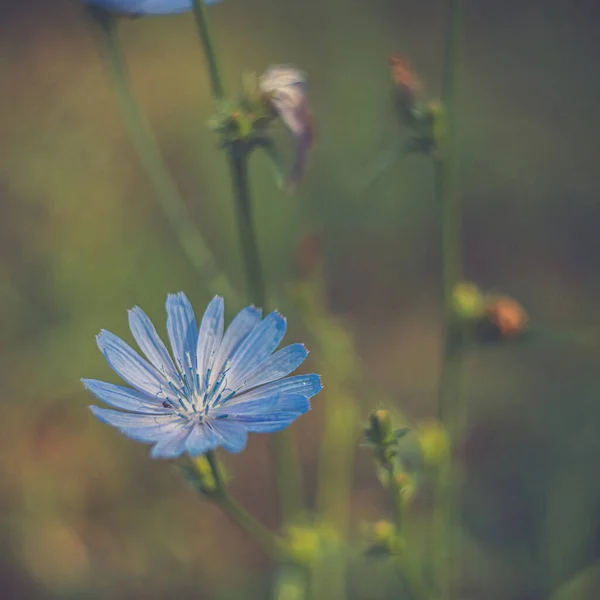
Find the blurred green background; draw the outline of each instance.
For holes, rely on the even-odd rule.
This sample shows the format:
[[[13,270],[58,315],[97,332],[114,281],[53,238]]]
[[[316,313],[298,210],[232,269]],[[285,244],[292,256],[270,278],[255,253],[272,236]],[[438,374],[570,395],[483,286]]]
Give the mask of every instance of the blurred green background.
[[[92,419],[80,377],[116,380],[95,346],[94,335],[103,327],[127,338],[126,309],[141,304],[163,332],[165,294],[184,289],[199,310],[210,299],[163,218],[123,130],[95,37],[77,2],[38,0],[0,1],[0,361],[2,416],[0,443],[0,598],[56,599],[266,598],[270,563],[213,505],[198,499],[169,462],[150,462],[147,449]],[[318,125],[318,142],[299,194],[287,197],[276,189],[263,156],[252,158],[252,181],[261,251],[270,286],[281,295],[281,311],[287,314],[285,290],[292,277],[291,258],[301,235],[312,230],[322,233],[328,305],[354,336],[367,378],[415,419],[434,414],[440,338],[437,244],[430,162],[415,155],[391,171],[363,196],[355,194],[360,171],[400,133],[390,98],[388,57],[393,51],[408,55],[432,98],[437,94],[442,54],[442,0],[228,0],[210,8],[229,92],[239,91],[242,70],[261,71],[271,63],[292,62],[310,73],[311,99]],[[510,293],[525,305],[533,322],[543,328],[594,335],[600,328],[600,174],[597,162],[600,154],[600,6],[595,0],[481,0],[467,3],[460,87],[460,157],[466,273],[483,287]],[[598,346],[557,340],[490,349],[470,355],[466,368],[470,429],[462,447],[468,473],[462,501],[467,536],[464,563],[465,600],[538,600],[600,557],[600,382]],[[187,204],[223,269],[241,289],[244,282],[225,161],[207,124],[212,108],[206,72],[191,15],[123,21],[120,32],[136,91]],[[223,458],[235,474],[232,493],[269,525],[278,525],[271,466],[264,437],[255,434],[243,455]],[[354,524],[389,514],[390,507],[372,471],[371,457],[358,451],[352,505]],[[294,427],[309,482],[313,480],[323,413],[318,395],[313,410]],[[394,590],[375,565],[353,571],[353,598],[395,598]],[[593,584],[568,598],[599,598]],[[287,341],[311,341],[293,323]],[[362,388],[365,412],[381,399]],[[319,371],[318,355],[306,369]]]

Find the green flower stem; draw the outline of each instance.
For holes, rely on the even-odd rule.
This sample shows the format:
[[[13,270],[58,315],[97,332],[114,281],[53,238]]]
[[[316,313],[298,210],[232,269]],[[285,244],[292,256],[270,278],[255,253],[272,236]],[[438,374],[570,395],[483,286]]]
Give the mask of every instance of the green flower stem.
[[[268,555],[277,560],[285,560],[294,561],[289,549],[285,542],[253,517],[230,496],[222,480],[215,453],[211,451],[206,456],[212,471],[216,486],[215,500],[228,515],[239,527],[247,532],[264,550]]]
[[[230,144],[226,151],[232,175],[238,222],[238,230],[247,279],[247,286],[249,297],[258,307],[266,307],[266,287],[263,274],[253,219],[251,200],[249,191],[248,170],[248,154],[245,142],[241,140]]]
[[[252,147],[244,139],[228,142],[226,147],[235,197],[238,216],[238,227],[247,276],[249,294],[252,302],[266,309],[266,289],[252,217],[252,208],[247,171],[247,160]],[[277,482],[284,520],[289,521],[299,514],[302,509],[303,488],[299,458],[290,432],[287,430],[271,436],[271,448],[274,459]],[[219,72],[217,57],[206,8],[202,0],[194,0],[194,11],[198,32],[204,51],[209,70],[213,95],[217,103],[224,101],[224,91]]]
[[[211,292],[223,294],[230,298],[236,298],[237,293],[231,285],[225,275],[220,272],[212,255],[201,234],[195,226],[161,156],[160,150],[147,121],[134,98],[119,44],[115,19],[109,15],[96,13],[97,21],[100,25],[101,38],[104,46],[107,67],[117,98],[119,107],[126,130],[140,163],[154,190],[159,206],[177,237],[184,253],[194,269],[199,273],[203,282]]]
[[[439,385],[439,416],[450,432],[451,440],[456,441],[463,433],[465,425],[465,408],[461,400],[462,347],[464,340],[463,327],[453,314],[453,289],[462,278],[461,209],[457,185],[457,137],[458,131],[456,123],[457,67],[458,67],[461,11],[461,0],[448,0],[441,100],[445,113],[446,134],[434,164],[435,193],[440,213],[440,223],[443,317],[443,347],[442,370]],[[436,504],[434,516],[434,528],[436,532],[434,555],[434,566],[441,600],[448,600],[451,596],[451,577],[455,570],[450,549],[458,547],[459,541],[453,533],[459,530],[458,519],[457,494],[460,484],[460,468],[453,465],[448,484],[442,468],[435,488]]]
[[[390,480],[390,490],[394,506],[394,521],[396,529],[396,534],[401,535],[403,524],[403,510],[404,508],[402,500],[402,487],[398,483],[396,479],[397,471],[394,465],[390,461],[386,467],[389,474]]]
[[[207,63],[209,71],[212,92],[217,103],[225,99],[225,93],[220,74],[215,46],[213,42],[212,34],[206,6],[203,0],[194,0],[193,5],[193,10],[197,27]]]

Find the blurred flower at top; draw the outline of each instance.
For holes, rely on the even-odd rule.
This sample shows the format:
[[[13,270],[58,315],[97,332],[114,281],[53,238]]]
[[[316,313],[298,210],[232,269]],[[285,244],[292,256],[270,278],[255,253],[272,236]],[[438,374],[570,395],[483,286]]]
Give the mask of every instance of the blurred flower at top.
[[[286,320],[276,310],[263,319],[260,310],[251,305],[239,312],[224,332],[224,301],[217,295],[208,305],[198,330],[193,309],[185,294],[181,293],[167,297],[167,330],[171,345],[173,359],[149,318],[138,306],[129,311],[129,325],[134,338],[148,360],[143,358],[121,339],[110,332],[102,331],[96,340],[110,367],[132,387],[126,387],[84,378],[84,386],[101,400],[123,411],[91,407],[94,415],[136,441],[154,444],[151,453],[152,458],[175,458],[185,453],[196,457],[220,446],[236,454],[246,447],[248,432],[274,432],[285,428],[310,408],[309,399],[321,390],[320,377],[315,374],[286,377],[306,359],[307,351],[303,344],[293,344],[274,352],[285,335]]]
[[[305,170],[309,153],[313,146],[315,137],[314,121],[308,100],[307,89],[307,75],[302,71],[292,66],[286,65],[273,65],[267,69],[260,79],[259,84],[260,91],[271,104],[279,116],[297,140],[297,146],[296,157],[289,176],[289,185],[290,191],[294,191],[297,187]]]
[[[193,0],[84,0],[85,3],[117,13],[140,15],[150,15],[173,14],[187,12],[193,8]],[[220,2],[222,0],[204,0],[204,3],[208,5]]]

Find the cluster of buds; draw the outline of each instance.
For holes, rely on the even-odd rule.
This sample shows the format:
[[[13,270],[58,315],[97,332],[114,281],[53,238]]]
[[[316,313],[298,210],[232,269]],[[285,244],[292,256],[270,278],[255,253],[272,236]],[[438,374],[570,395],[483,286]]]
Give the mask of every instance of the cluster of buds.
[[[399,112],[402,123],[411,130],[415,150],[428,154],[435,152],[441,145],[445,132],[444,108],[438,100],[421,100],[423,87],[420,81],[412,69],[407,59],[397,55],[390,56],[390,62],[395,102]]]
[[[267,131],[270,124],[277,119],[281,120],[296,140],[296,153],[291,167],[285,176],[280,175],[279,179],[289,191],[295,191],[306,168],[309,154],[314,144],[315,134],[314,121],[308,100],[307,77],[304,72],[292,66],[284,65],[270,66],[260,77],[254,73],[247,73],[243,79],[243,94],[237,103],[222,102],[209,124],[211,128],[222,135],[222,146],[243,145],[245,153],[256,147],[262,147],[274,162],[278,171],[282,170],[276,148]]]
[[[476,284],[469,282],[461,282],[455,286],[453,294],[453,303],[455,314],[465,322],[471,326],[477,340],[481,342],[494,342],[515,339],[524,334],[527,328],[529,320],[526,311],[518,301],[509,296],[482,292]]]

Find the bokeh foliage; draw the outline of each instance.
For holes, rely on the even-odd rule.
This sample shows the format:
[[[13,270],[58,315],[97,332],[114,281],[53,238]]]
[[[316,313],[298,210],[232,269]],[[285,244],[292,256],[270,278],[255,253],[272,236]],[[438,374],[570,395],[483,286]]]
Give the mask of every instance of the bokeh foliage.
[[[209,299],[206,290],[188,265],[154,201],[125,136],[94,38],[76,1],[0,1],[0,305],[0,344],[3,406],[0,585],[5,598],[233,598],[236,588],[264,598],[269,562],[211,505],[200,503],[171,466],[148,461],[145,450],[92,421],[79,377],[112,377],[94,345],[94,335],[103,327],[126,336],[126,309],[138,303],[160,324],[166,292],[182,289],[200,306]],[[416,155],[388,174],[364,196],[355,195],[362,167],[399,133],[389,94],[388,54],[399,50],[408,55],[432,94],[437,94],[441,48],[441,1],[229,0],[212,9],[228,90],[239,88],[242,69],[261,70],[272,62],[293,62],[309,72],[319,135],[307,180],[296,197],[283,196],[273,185],[267,163],[258,155],[252,158],[252,176],[261,249],[270,285],[279,292],[283,312],[295,310],[284,294],[292,277],[291,258],[301,233],[315,229],[323,233],[326,289],[330,307],[352,331],[369,377],[377,382],[377,391],[359,390],[366,407],[374,407],[383,393],[416,419],[432,413],[438,367],[437,255],[430,164]],[[594,334],[600,327],[598,138],[600,90],[595,68],[600,57],[600,11],[593,2],[484,0],[468,6],[459,113],[466,274],[486,287],[510,291],[526,305],[533,320],[546,326]],[[470,432],[463,446],[467,472],[463,501],[468,536],[466,583],[475,598],[539,598],[599,555],[599,347],[546,341],[473,353],[467,365]],[[121,32],[136,90],[188,205],[222,266],[234,281],[243,281],[225,164],[206,125],[212,109],[206,76],[190,15],[125,22]],[[277,524],[265,440],[255,435],[247,452],[227,463],[236,474],[233,491],[266,522]],[[359,455],[352,501],[353,520],[374,519],[389,510],[366,457]],[[308,476],[314,471],[323,410],[316,397],[314,410],[295,427]],[[389,597],[395,581],[370,563],[354,570],[356,597]],[[302,339],[302,325],[292,325],[290,341]]]

